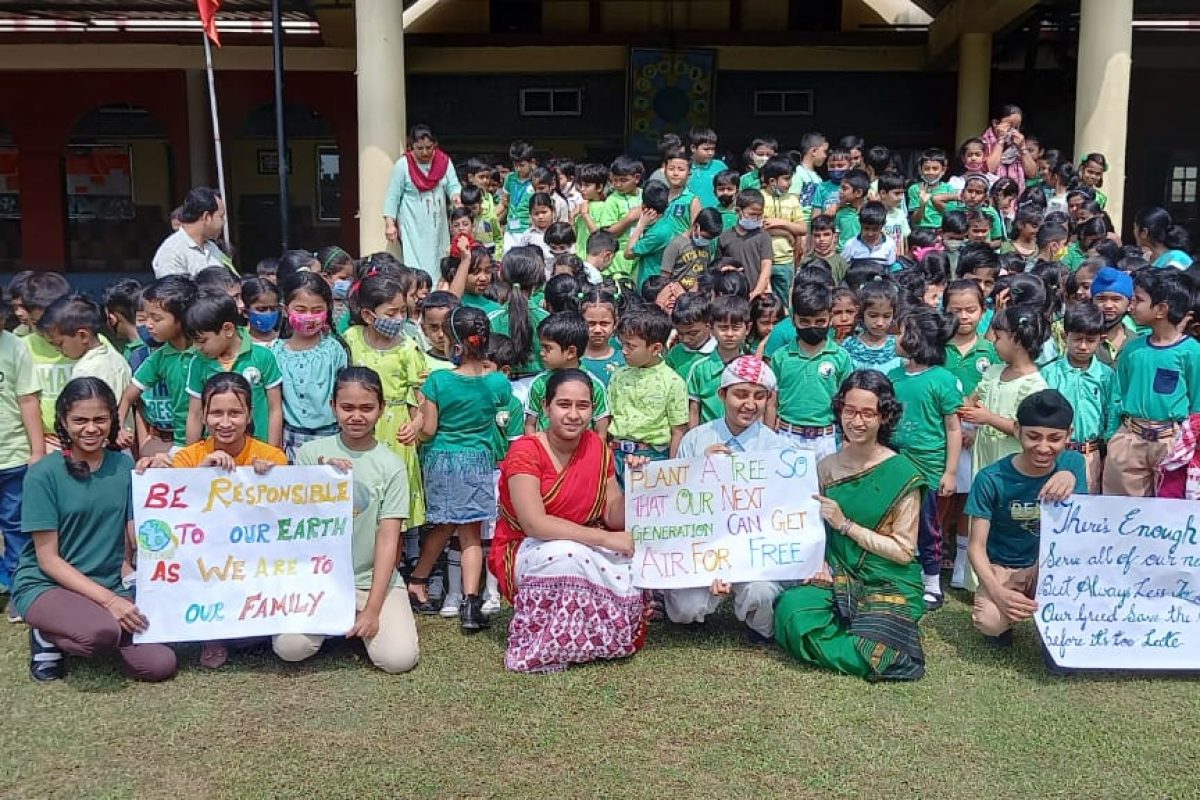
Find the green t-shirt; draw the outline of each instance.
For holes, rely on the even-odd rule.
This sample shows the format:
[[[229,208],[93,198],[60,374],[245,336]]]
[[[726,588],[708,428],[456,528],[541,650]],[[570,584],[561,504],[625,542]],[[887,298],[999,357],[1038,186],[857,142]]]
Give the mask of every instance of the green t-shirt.
[[[778,384],[778,416],[783,422],[796,426],[827,426],[833,423],[832,400],[843,382],[853,371],[851,359],[843,348],[831,340],[826,340],[822,348],[811,355],[800,350],[799,343],[793,339],[791,344],[775,352],[768,361],[776,375]]]
[[[497,413],[507,407],[512,386],[501,372],[492,372],[477,376],[463,375],[452,370],[439,370],[430,374],[420,389],[427,400],[437,407],[437,429],[433,438],[423,446],[423,451],[476,451],[495,446],[495,437],[493,431],[497,424]]]
[[[1066,252],[1060,260],[1060,263],[1067,267],[1072,272],[1077,271],[1087,257],[1078,241],[1073,241],[1067,247]]]
[[[722,160],[715,158],[704,165],[692,162],[687,188],[690,192],[700,199],[702,208],[716,207],[717,203],[714,182],[715,177],[728,168]]]
[[[738,213],[735,207],[728,207],[718,206],[721,215],[722,223],[722,231],[731,230],[738,222]]]
[[[616,221],[609,218],[606,202],[602,200],[587,201],[588,214],[597,229],[604,228]],[[576,253],[580,259],[586,259],[586,252],[587,244],[591,234],[582,214],[578,214],[574,222],[574,228],[576,236]]]
[[[943,181],[932,187],[928,187],[930,198],[924,209],[922,216],[915,223],[915,227],[941,228],[942,223],[942,214],[933,203],[932,198],[937,195],[957,195],[951,184]],[[918,182],[910,186],[907,192],[907,204],[910,214],[921,205],[920,196],[920,190],[924,184]]]
[[[618,344],[612,344],[612,353],[608,358],[596,359],[585,357],[581,359],[581,367],[607,387],[615,370],[626,364],[624,356]]]
[[[503,308],[501,304],[484,295],[467,292],[460,299],[461,305],[480,310],[489,316]]]
[[[861,227],[858,210],[850,206],[841,206],[835,214],[835,225],[838,237],[838,247],[840,251],[851,240],[858,236],[861,231]]]
[[[536,376],[530,386],[524,409],[524,416],[536,418],[536,427],[538,431],[546,430],[549,426],[549,420],[544,407],[547,381],[553,372],[548,370]],[[610,413],[608,406],[607,394],[604,383],[588,372],[591,381],[592,391],[593,413],[591,426],[594,430],[597,421],[609,417]]]
[[[191,348],[179,351],[167,341],[151,353],[134,374],[133,383],[143,391],[142,399],[148,424],[161,429],[173,428],[175,445],[186,445],[186,426],[189,406],[188,377],[195,351]]]
[[[538,326],[551,314],[539,305],[535,305],[531,297],[529,308],[529,315],[532,334],[532,341],[531,354],[529,360],[522,364],[513,367],[512,374],[514,379],[534,375],[543,370],[537,335]],[[510,320],[507,306],[501,306],[489,315],[491,332],[511,336],[510,329]]]
[[[824,180],[817,184],[812,192],[809,213],[809,219],[815,216],[826,213],[826,207],[839,203],[840,181]]]
[[[1174,344],[1165,347],[1151,344],[1148,336],[1142,336],[1128,343],[1122,348],[1116,363],[1118,385],[1117,394],[1121,399],[1121,413],[1132,417],[1160,422],[1180,422],[1190,414],[1200,411],[1200,343],[1186,335]]]
[[[132,516],[131,491],[132,460],[128,455],[106,450],[100,468],[80,481],[69,476],[62,453],[51,453],[29,468],[24,480],[21,513],[21,530],[27,534],[42,531],[57,531],[59,555],[87,578],[109,590],[128,596],[122,585],[120,570],[124,557],[126,523]],[[42,571],[37,559],[34,543],[31,539],[26,545],[12,579],[12,602],[23,617],[31,605],[43,592],[60,585]]]
[[[1115,433],[1119,423],[1119,399],[1116,393],[1116,373],[1111,367],[1094,358],[1086,369],[1080,369],[1071,365],[1068,357],[1064,356],[1053,361],[1040,370],[1048,386],[1059,391],[1069,401],[1075,412],[1072,436],[1073,442],[1085,442],[1109,438]]]
[[[996,208],[984,205],[977,208],[990,222],[989,235],[989,240],[1002,240],[1007,238],[1005,227]],[[958,200],[954,200],[947,203],[943,213],[953,211],[969,212],[968,206]]]
[[[386,519],[406,519],[411,499],[405,462],[384,444],[378,441],[371,450],[359,451],[346,448],[340,434],[310,441],[302,445],[296,455],[296,465],[317,465],[321,457],[349,459],[353,465],[351,475],[353,494],[352,557],[356,589],[367,590],[371,588],[375,566],[375,549],[377,529],[380,521]],[[399,574],[390,564],[391,572],[390,586],[398,586],[402,582]]]
[[[761,190],[761,179],[757,169],[753,169],[743,174],[739,180],[739,190],[744,190],[753,188]]]
[[[41,390],[33,365],[31,354],[23,340],[6,331],[0,331],[0,469],[8,469],[25,465],[30,457],[31,451],[28,433],[25,429],[20,410],[19,397],[37,393]]]
[[[506,455],[511,442],[524,435],[524,408],[519,398],[510,395],[506,406],[497,415],[496,420],[497,424],[494,428],[494,440],[492,448],[498,464]]]
[[[66,357],[38,332],[32,332],[22,340],[28,348],[40,390],[40,406],[43,429],[45,433],[55,433],[55,407],[58,396],[71,378],[76,361]]]
[[[715,349],[711,354],[693,364],[688,374],[686,382],[689,400],[699,403],[699,420],[701,424],[723,418],[725,413],[724,402],[718,394],[722,375],[727,363]]]
[[[946,469],[947,439],[944,417],[955,413],[963,402],[963,395],[957,378],[943,366],[932,366],[916,373],[908,373],[904,367],[895,368],[887,375],[893,385],[896,397],[902,405],[902,415],[892,440],[895,447],[915,465],[929,488],[936,490]]]
[[[686,188],[680,194],[670,201],[662,219],[669,220],[673,228],[672,236],[689,231],[692,225],[691,212],[691,203],[697,196]]]
[[[647,228],[632,247],[633,254],[638,257],[637,284],[639,290],[650,276],[661,274],[663,253],[667,246],[678,233],[674,221],[665,215]]]
[[[1084,459],[1078,452],[1064,451],[1057,459],[1054,470],[1044,476],[1032,477],[1019,472],[1013,465],[1014,455],[1009,455],[982,469],[975,477],[966,503],[965,514],[991,521],[986,547],[989,560],[994,565],[1017,569],[1033,566],[1038,560],[1040,536],[1040,502],[1037,495],[1054,472],[1069,470],[1075,477],[1075,494],[1087,494],[1086,469]]]
[[[604,217],[608,225],[614,225],[626,217],[632,209],[641,205],[641,191],[637,190],[633,195],[625,195],[618,192],[612,192],[605,202]],[[604,273],[605,277],[612,277],[623,276],[632,279],[636,266],[636,261],[625,257],[624,251],[633,227],[632,225],[618,236],[617,250],[611,263]]]
[[[242,375],[250,383],[251,390],[252,434],[263,441],[269,441],[269,413],[267,391],[281,387],[283,377],[274,354],[269,348],[254,346],[245,331],[239,330],[240,344],[238,353],[229,371]],[[187,394],[199,400],[206,383],[212,376],[225,371],[219,362],[198,352],[190,364],[187,381]]]
[[[671,347],[667,352],[664,358],[664,363],[678,374],[680,378],[686,381],[693,365],[716,351],[716,339],[711,337],[698,349],[692,350],[680,342]]]
[[[963,395],[968,398],[974,391],[987,369],[994,364],[1001,363],[993,344],[979,334],[974,345],[965,352],[961,352],[952,342],[945,345],[945,368],[950,371],[959,382]]]
[[[531,179],[520,180],[515,172],[510,172],[506,177],[501,190],[508,199],[506,230],[512,233],[522,233],[530,228],[530,213],[529,202],[533,194]]]
[[[663,361],[655,365],[641,368],[628,366],[618,369],[610,382],[608,393],[612,419],[608,430],[612,439],[634,441],[660,448],[669,445],[672,427],[686,425],[688,421],[688,402],[685,382]]]

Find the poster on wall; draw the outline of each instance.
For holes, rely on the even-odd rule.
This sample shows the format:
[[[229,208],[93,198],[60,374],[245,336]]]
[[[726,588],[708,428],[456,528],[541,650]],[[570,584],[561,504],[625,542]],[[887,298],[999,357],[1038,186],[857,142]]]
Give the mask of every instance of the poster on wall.
[[[66,193],[69,218],[76,220],[100,220],[133,219],[135,215],[132,182],[132,159],[130,146],[125,145],[104,145],[100,146],[76,146],[68,148],[66,160]]]
[[[628,128],[629,152],[638,157],[656,154],[659,140],[664,133],[683,133],[693,126],[710,126],[715,92],[714,87],[716,56],[715,50],[669,50],[653,48],[632,48],[630,52]]]
[[[5,146],[0,148],[0,219],[20,219],[19,201],[18,158],[18,152],[16,147]]]

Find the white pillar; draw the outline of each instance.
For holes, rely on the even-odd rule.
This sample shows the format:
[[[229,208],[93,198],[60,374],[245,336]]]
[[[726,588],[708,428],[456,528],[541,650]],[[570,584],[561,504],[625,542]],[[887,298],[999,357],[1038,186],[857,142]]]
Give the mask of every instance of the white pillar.
[[[403,4],[397,0],[357,0],[355,4],[357,61],[356,78],[358,129],[358,147],[359,253],[365,255],[385,248],[383,206],[391,170],[395,161],[404,151],[406,131],[405,108],[405,81],[403,39]]]
[[[1129,94],[1130,88],[1133,0],[1081,0],[1075,119],[1075,150],[1077,158],[1091,152],[1102,152],[1110,164],[1102,187],[1108,199],[1106,210],[1119,232],[1122,224],[1124,195]]]
[[[209,119],[210,113],[208,94],[207,78],[204,70],[190,70],[185,70],[186,101],[189,143],[189,167],[191,178],[191,186],[208,186],[214,182],[213,160],[213,141]],[[173,201],[181,200],[182,195]]]
[[[969,32],[961,34],[958,44],[958,75],[956,133],[955,149],[966,139],[979,136],[989,124],[989,103],[992,51],[992,37],[990,33]]]

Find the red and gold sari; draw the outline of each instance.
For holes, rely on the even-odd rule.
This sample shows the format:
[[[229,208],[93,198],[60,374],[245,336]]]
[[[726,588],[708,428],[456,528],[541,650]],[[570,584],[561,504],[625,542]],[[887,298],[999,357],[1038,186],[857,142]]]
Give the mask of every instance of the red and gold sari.
[[[546,513],[583,526],[601,526],[607,501],[607,483],[614,473],[612,453],[597,434],[587,430],[567,466],[559,473],[537,436],[525,436],[513,443],[501,467],[499,514],[488,567],[497,577],[502,593],[513,603],[515,611],[509,632],[506,666],[513,671],[536,672],[563,670],[570,664],[632,655],[644,642],[645,626],[642,590],[633,587],[630,558],[567,540],[539,540],[525,535],[508,489],[508,481],[514,474],[538,476]]]

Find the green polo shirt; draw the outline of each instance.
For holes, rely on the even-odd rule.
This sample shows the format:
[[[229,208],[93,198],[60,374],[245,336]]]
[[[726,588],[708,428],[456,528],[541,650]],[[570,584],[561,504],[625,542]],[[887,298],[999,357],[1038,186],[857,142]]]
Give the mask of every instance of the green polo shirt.
[[[267,391],[281,386],[283,377],[273,352],[268,348],[254,346],[244,330],[239,329],[240,346],[236,358],[228,371],[238,373],[248,381],[251,387],[253,435],[263,441],[268,441],[269,431],[269,415]],[[225,370],[219,362],[198,352],[191,362],[187,379],[187,395],[199,399],[209,378]],[[176,437],[180,433],[177,426]],[[186,414],[183,422],[186,426]]]
[[[608,218],[608,208],[604,200],[587,201],[588,215],[597,229],[606,227],[616,221]],[[591,234],[584,219],[583,214],[578,214],[574,222],[574,228],[576,236],[576,253],[582,260],[587,258],[586,247]]]
[[[838,239],[838,246],[839,252],[851,240],[861,233],[861,227],[858,210],[850,206],[841,206],[835,214],[835,223]]]
[[[641,193],[640,189],[631,195],[625,195],[615,191],[605,200],[604,216],[609,226],[617,223],[626,217],[633,208],[640,206],[641,202]],[[618,243],[617,250],[611,263],[604,274],[611,277],[622,276],[632,278],[636,267],[636,261],[625,257],[624,251],[633,227],[631,226],[618,236]]]
[[[634,244],[631,251],[637,258],[637,285],[639,289],[650,276],[661,274],[663,253],[670,242],[678,233],[674,221],[665,215],[643,231],[642,235]]]
[[[1071,404],[1075,412],[1072,441],[1086,442],[1098,439],[1108,439],[1115,432],[1119,422],[1118,398],[1116,394],[1116,372],[1110,367],[1093,357],[1087,369],[1073,367],[1064,355],[1041,369],[1041,373],[1048,386],[1059,391]]]
[[[985,339],[983,335],[979,335],[974,345],[965,352],[961,352],[952,342],[945,345],[945,361],[944,366],[959,381],[963,395],[969,397],[975,390],[983,375],[991,365],[1001,363],[993,344]]]
[[[188,376],[195,353],[194,349],[177,350],[169,342],[165,342],[151,353],[133,375],[133,382],[143,393],[144,416],[149,424],[158,427],[168,418],[173,429],[174,444],[181,446],[186,444],[186,427],[189,403],[188,386]]]
[[[691,203],[697,196],[686,188],[680,194],[670,201],[662,219],[669,220],[673,227],[673,236],[689,231],[692,225],[691,212]]]
[[[524,416],[536,418],[536,427],[538,431],[546,430],[549,426],[549,420],[544,407],[547,381],[554,371],[548,370],[537,375],[531,384],[524,408]],[[603,382],[589,372],[592,390],[593,413],[591,426],[594,430],[596,421],[609,417],[608,399]]]
[[[490,315],[501,310],[502,306],[497,302],[483,295],[465,292],[460,301],[462,306],[473,308],[483,311],[486,315]]]
[[[1005,228],[997,211],[990,206],[985,205],[977,208],[989,221],[990,225],[989,234],[989,239],[994,240],[1001,240],[1007,238]],[[969,212],[968,207],[960,201],[956,200],[947,203],[943,213],[953,211]]]
[[[943,181],[929,189],[930,200],[926,205],[922,216],[914,225],[918,227],[940,228],[942,224],[942,211],[938,210],[932,201],[933,197],[939,195],[956,195],[957,193],[949,183]],[[922,185],[919,181],[908,188],[907,195],[907,208],[911,211],[920,206],[920,190]]]
[[[615,372],[609,384],[608,395],[612,418],[608,432],[612,439],[636,441],[658,448],[666,447],[670,442],[672,426],[685,426],[688,421],[688,404],[686,387],[683,380],[664,361],[649,367],[624,366]]]
[[[941,366],[932,366],[912,374],[903,367],[895,368],[887,375],[893,385],[896,397],[902,405],[902,415],[893,437],[893,445],[917,467],[927,487],[936,490],[946,469],[947,441],[945,417],[956,412],[963,402],[963,395],[957,379],[950,371]]]
[[[689,400],[698,402],[700,409],[700,423],[706,423],[724,417],[724,404],[718,393],[722,375],[727,363],[715,349],[711,354],[693,364],[686,381]]]
[[[1190,414],[1200,411],[1200,343],[1186,336],[1170,346],[1151,345],[1148,336],[1142,336],[1126,344],[1119,355],[1116,365],[1117,381],[1117,393],[1121,400],[1121,413],[1132,417],[1159,422],[1180,422]]]
[[[716,340],[710,336],[707,342],[698,349],[693,350],[678,342],[668,350],[664,358],[664,363],[678,374],[680,378],[686,381],[694,364],[715,352]]]
[[[804,352],[796,341],[774,353],[769,360],[778,382],[778,417],[785,423],[798,426],[826,426],[833,423],[832,399],[844,381],[853,371],[851,359],[841,346],[827,339],[821,349],[812,354]]]

